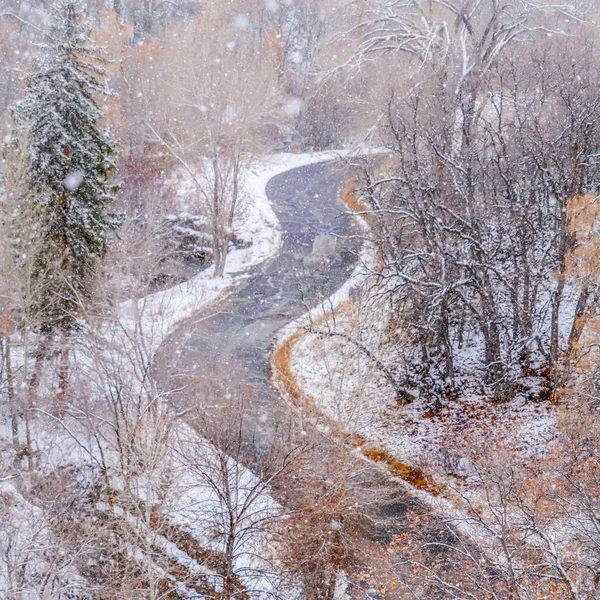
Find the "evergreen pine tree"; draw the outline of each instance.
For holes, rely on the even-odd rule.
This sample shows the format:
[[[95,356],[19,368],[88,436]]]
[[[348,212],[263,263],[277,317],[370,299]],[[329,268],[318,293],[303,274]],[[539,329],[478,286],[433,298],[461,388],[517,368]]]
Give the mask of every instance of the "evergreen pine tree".
[[[59,329],[65,333],[73,325],[81,299],[87,292],[96,261],[104,253],[108,231],[116,225],[116,219],[108,211],[117,188],[107,180],[114,164],[111,158],[115,147],[109,134],[98,127],[101,112],[95,96],[108,93],[103,81],[102,51],[90,38],[91,29],[84,18],[84,8],[80,0],[55,0],[42,48],[44,53],[36,63],[34,72],[28,77],[26,97],[14,107],[13,114],[17,127],[26,132],[30,159],[29,182],[42,219],[42,237],[36,262],[35,277],[39,279],[38,289],[43,290],[30,310],[39,317],[39,328],[44,333],[51,333]]]

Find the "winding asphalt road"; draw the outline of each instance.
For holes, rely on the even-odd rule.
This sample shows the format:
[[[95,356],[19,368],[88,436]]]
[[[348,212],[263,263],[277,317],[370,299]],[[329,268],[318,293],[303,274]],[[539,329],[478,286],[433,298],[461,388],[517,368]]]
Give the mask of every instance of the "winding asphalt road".
[[[350,275],[356,263],[361,242],[355,221],[338,199],[339,192],[350,176],[348,169],[342,162],[329,162],[294,169],[272,179],[267,186],[267,194],[280,221],[283,237],[283,244],[278,256],[250,270],[249,277],[236,287],[231,295],[179,327],[162,350],[163,360],[158,362],[173,364],[173,357],[177,357],[176,365],[171,367],[170,384],[179,387],[173,380],[179,372],[183,378],[193,372],[193,395],[209,398],[213,410],[219,410],[220,398],[228,398],[230,394],[243,392],[252,401],[252,409],[246,418],[257,422],[245,424],[255,433],[267,422],[277,422],[277,412],[288,410],[272,389],[268,377],[269,356],[278,331],[337,290]],[[255,444],[268,445],[268,434],[252,436]]]
[[[207,437],[212,438],[209,423],[215,419],[219,423],[228,425],[228,410],[242,403],[243,423],[243,442],[235,457],[251,468],[261,469],[261,457],[267,456],[278,437],[287,435],[287,424],[294,424],[295,412],[288,402],[281,399],[271,387],[268,371],[270,353],[279,330],[331,295],[348,279],[357,262],[362,240],[356,222],[339,200],[339,192],[350,177],[349,169],[341,162],[330,162],[294,169],[272,179],[267,186],[267,193],[282,226],[283,244],[277,256],[253,269],[248,276],[229,296],[179,327],[160,351],[157,362],[159,370],[154,380],[168,382],[169,388],[186,390],[172,396],[172,402],[180,411],[189,411],[185,419]],[[387,500],[374,502],[374,529],[370,526],[360,535],[360,545],[385,543],[402,528],[402,517],[409,505],[406,494],[400,487],[392,486],[379,467],[371,464],[367,469],[364,462],[357,458],[357,471],[367,489],[362,501],[370,505],[377,489],[385,489]],[[327,433],[311,426],[311,435],[315,435],[322,452],[319,465],[312,463],[317,479],[338,468],[328,452],[335,447]],[[286,503],[294,493],[287,489],[274,490],[278,499]],[[359,590],[365,585],[360,580],[352,584]],[[232,416],[231,429],[237,425]]]

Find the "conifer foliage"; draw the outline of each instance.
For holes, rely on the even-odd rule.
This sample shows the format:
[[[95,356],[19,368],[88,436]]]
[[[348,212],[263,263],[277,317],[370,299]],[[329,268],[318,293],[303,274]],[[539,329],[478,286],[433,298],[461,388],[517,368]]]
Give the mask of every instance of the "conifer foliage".
[[[117,188],[108,179],[114,164],[112,158],[116,146],[109,134],[97,126],[102,113],[95,97],[109,93],[103,81],[103,52],[90,37],[91,29],[85,19],[85,10],[80,0],[55,0],[42,48],[43,54],[36,63],[34,72],[28,77],[25,98],[14,106],[13,115],[18,128],[26,132],[31,163],[29,181],[32,193],[41,211],[43,238],[40,243],[35,272],[38,293],[31,309],[42,332],[51,333],[57,329],[68,330],[74,322],[81,299],[87,292],[96,261],[104,253],[107,234],[116,224],[116,218],[108,212]]]

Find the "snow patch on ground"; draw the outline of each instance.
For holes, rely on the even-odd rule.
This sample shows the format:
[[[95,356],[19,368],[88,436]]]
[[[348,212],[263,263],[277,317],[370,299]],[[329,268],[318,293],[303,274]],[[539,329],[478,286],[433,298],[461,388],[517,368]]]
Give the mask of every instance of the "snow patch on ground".
[[[452,475],[464,475],[467,462],[466,448],[482,454],[492,449],[511,449],[524,459],[541,454],[556,434],[554,414],[546,403],[529,401],[521,397],[507,403],[494,404],[479,396],[468,396],[447,402],[438,412],[433,413],[429,402],[421,398],[408,405],[400,405],[395,399],[394,389],[363,354],[353,345],[338,337],[326,338],[308,333],[292,347],[290,365],[291,371],[301,389],[317,402],[320,409],[350,432],[355,432],[376,443],[407,464],[430,471],[433,463]],[[336,318],[337,329],[351,331],[348,314],[338,314]]]

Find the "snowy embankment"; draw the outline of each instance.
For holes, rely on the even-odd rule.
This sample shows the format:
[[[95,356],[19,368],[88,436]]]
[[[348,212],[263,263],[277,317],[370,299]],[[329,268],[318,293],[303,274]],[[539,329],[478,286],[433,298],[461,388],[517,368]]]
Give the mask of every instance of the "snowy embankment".
[[[476,394],[449,403],[438,413],[432,413],[429,401],[421,397],[406,406],[398,403],[395,390],[370,357],[375,356],[392,365],[395,357],[384,356],[386,328],[392,327],[389,305],[371,296],[372,281],[367,281],[378,260],[377,252],[369,237],[368,216],[359,219],[368,233],[359,264],[348,281],[331,297],[281,331],[272,363],[277,387],[303,406],[315,408],[348,434],[357,435],[365,455],[387,463],[391,470],[411,482],[421,474],[435,474],[436,482],[453,486],[468,480],[470,456],[465,454],[465,447],[485,450],[502,448],[511,451],[524,460],[541,454],[556,434],[555,416],[549,406],[519,398],[507,403],[495,406]],[[354,199],[351,208],[361,210]],[[418,489],[429,488],[425,481]]]

